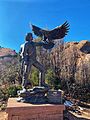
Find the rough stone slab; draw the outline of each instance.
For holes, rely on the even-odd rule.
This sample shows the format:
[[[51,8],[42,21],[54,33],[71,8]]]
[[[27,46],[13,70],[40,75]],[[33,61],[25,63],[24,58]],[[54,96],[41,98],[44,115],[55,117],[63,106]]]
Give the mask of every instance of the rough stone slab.
[[[63,111],[65,108],[65,106],[60,104],[61,105],[49,104],[34,104],[22,103],[16,102],[16,98],[9,98],[7,106],[8,120],[63,120]]]
[[[60,104],[62,103],[62,91],[60,90],[49,90],[47,94],[48,101],[49,103]]]

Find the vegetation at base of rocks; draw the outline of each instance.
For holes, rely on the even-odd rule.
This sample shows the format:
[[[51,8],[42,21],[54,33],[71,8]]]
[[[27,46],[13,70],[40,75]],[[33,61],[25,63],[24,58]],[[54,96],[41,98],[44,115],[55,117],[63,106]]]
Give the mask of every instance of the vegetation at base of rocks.
[[[72,97],[72,98],[77,99],[79,99],[81,101],[90,103],[90,84],[83,86],[76,84],[77,85],[73,84],[75,85],[71,85],[70,89],[70,93]]]
[[[38,86],[39,82],[39,71],[35,68],[33,68],[30,75],[29,79],[33,87],[34,86]]]
[[[70,84],[70,82],[67,87],[67,83],[65,82],[61,85],[61,89],[64,90],[65,93],[64,94],[65,94],[65,96],[67,96],[70,97],[70,99],[72,98],[72,99],[75,99],[83,102],[90,103],[90,84],[81,86],[80,84],[75,84],[74,82],[73,84]],[[70,88],[68,89],[68,88]],[[68,87],[69,86],[69,87]]]
[[[48,69],[46,75],[46,83],[54,89],[58,90],[59,89],[61,88],[61,83],[60,79],[56,76],[55,75],[54,71],[52,69]]]
[[[11,86],[6,86],[2,87],[1,85],[0,90],[0,101],[4,101],[8,99],[10,97],[16,97],[17,95],[17,91],[22,89],[21,85],[16,86],[18,85],[13,85]]]
[[[16,86],[18,85],[12,85],[10,86],[0,86],[0,110],[5,110],[6,108],[6,104],[9,97],[17,97],[17,91],[22,89],[21,85]]]
[[[0,64],[1,62],[0,67],[0,85],[5,85],[16,84],[18,81],[18,79],[20,71],[20,64],[17,56],[13,56],[15,57],[9,57],[11,58],[8,57],[7,59],[7,57],[3,59],[0,59]]]

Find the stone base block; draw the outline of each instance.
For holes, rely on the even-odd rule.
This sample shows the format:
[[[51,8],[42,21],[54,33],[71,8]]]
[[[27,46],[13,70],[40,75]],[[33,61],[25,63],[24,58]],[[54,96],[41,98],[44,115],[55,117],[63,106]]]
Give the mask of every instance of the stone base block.
[[[60,104],[56,105],[57,104],[53,105],[55,104],[34,104],[22,103],[16,102],[16,98],[9,98],[7,106],[8,120],[63,120],[63,111],[65,108],[65,106]]]
[[[61,104],[62,102],[62,91],[60,90],[49,90],[47,93],[48,102],[51,103],[57,104]]]

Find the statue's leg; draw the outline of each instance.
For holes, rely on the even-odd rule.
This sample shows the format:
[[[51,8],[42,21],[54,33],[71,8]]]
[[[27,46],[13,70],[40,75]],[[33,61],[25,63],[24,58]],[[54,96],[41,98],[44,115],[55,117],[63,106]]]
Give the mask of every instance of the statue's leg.
[[[39,69],[40,73],[39,86],[41,86],[45,85],[45,69],[43,65],[42,65],[37,61],[35,61],[33,65],[38,69]]]
[[[23,73],[23,59],[21,62],[20,70],[20,74],[22,77]]]
[[[30,72],[32,64],[30,63],[28,64],[24,64],[23,76],[22,83],[22,88],[25,88],[26,89],[28,82],[28,76]]]

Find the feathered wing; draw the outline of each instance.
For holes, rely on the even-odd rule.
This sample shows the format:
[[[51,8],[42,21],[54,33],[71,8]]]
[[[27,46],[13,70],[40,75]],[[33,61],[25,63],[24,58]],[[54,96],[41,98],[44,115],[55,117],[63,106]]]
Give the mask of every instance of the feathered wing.
[[[56,39],[60,39],[64,37],[66,36],[64,35],[67,35],[69,29],[69,25],[67,21],[65,23],[58,27],[52,30],[45,30],[38,27],[34,25],[32,25],[32,31],[33,31],[35,35],[42,37],[43,36],[47,38],[49,39],[47,40],[51,40],[49,41]]]
[[[56,39],[60,39],[64,37],[65,37],[65,34],[66,36],[69,31],[69,25],[67,21],[65,23],[58,27],[50,31],[49,30],[48,38],[52,40],[53,38],[53,40]]]
[[[42,37],[44,35],[43,32],[46,31],[34,25],[32,25],[32,30],[36,36]]]

